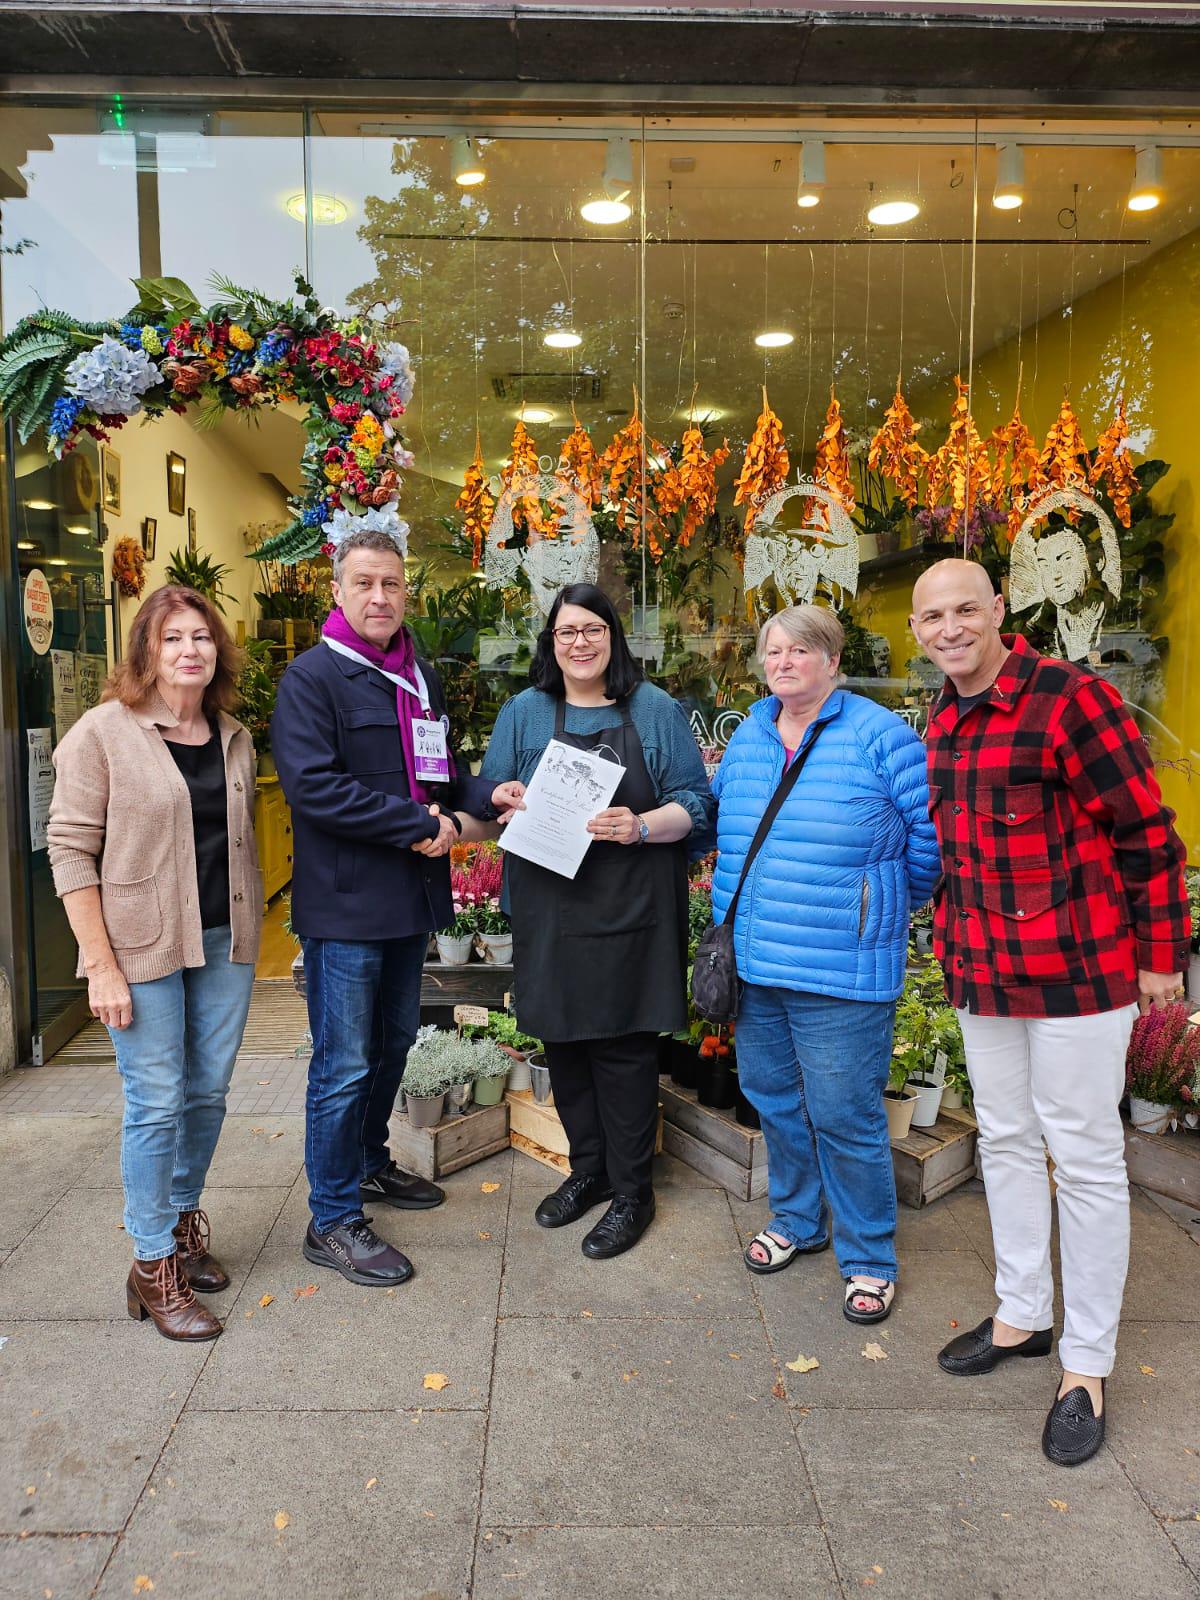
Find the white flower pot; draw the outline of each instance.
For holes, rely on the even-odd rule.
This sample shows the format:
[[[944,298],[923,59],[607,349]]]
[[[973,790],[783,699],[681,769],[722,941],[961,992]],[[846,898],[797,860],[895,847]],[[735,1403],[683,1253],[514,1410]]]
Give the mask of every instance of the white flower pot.
[[[512,964],[513,938],[511,933],[504,934],[480,934],[478,938],[478,947],[484,961],[493,964],[501,965]]]
[[[469,963],[474,938],[470,933],[460,937],[438,932],[436,939],[439,958],[444,963],[450,965],[464,965]]]
[[[1161,1134],[1169,1131],[1177,1117],[1177,1113],[1173,1107],[1145,1100],[1130,1094],[1130,1121],[1132,1126],[1139,1131],[1152,1134]]]
[[[946,1086],[943,1090],[941,1105],[942,1109],[961,1109],[964,1104],[963,1094],[959,1089]]]
[[[910,1086],[916,1091],[916,1102],[912,1118],[912,1126],[926,1128],[935,1125],[943,1098],[944,1086],[940,1084],[927,1084],[917,1080],[910,1080]]]
[[[518,1055],[514,1058],[508,1074],[508,1089],[515,1091],[527,1091],[531,1089],[531,1073],[528,1059],[522,1055]]]
[[[1186,977],[1186,988],[1188,996],[1191,1000],[1200,1003],[1200,954],[1192,954]]]
[[[910,1133],[917,1098],[916,1092],[907,1088],[897,1092],[886,1091],[884,1097],[888,1121],[889,1139],[893,1141],[903,1140]]]

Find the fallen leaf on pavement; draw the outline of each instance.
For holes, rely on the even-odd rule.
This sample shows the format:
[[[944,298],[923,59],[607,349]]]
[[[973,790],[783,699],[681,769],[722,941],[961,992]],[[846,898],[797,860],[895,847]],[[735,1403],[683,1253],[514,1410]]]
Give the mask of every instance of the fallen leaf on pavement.
[[[740,1354],[733,1352],[728,1352],[729,1358],[733,1360],[742,1360]]]
[[[1156,1376],[1156,1372],[1154,1368],[1148,1365],[1140,1365],[1139,1369],[1142,1374],[1148,1376]]]
[[[25,1492],[27,1496],[32,1496],[36,1494],[36,1485],[26,1486]]]
[[[258,1303],[260,1307],[264,1308],[270,1305],[274,1300],[274,1296],[268,1293],[264,1293],[261,1297]]]
[[[446,1374],[435,1372],[425,1374],[423,1381],[423,1387],[428,1390],[440,1391],[449,1385],[450,1381]]]
[[[300,1298],[309,1297],[318,1292],[317,1284],[309,1284],[294,1289],[294,1298]]]
[[[257,1080],[257,1086],[269,1086],[272,1080]]]
[[[133,1593],[138,1594],[153,1591],[155,1586],[151,1578],[146,1575],[142,1574],[136,1576],[133,1583]]]
[[[957,1320],[951,1319],[948,1325],[952,1328],[956,1328],[960,1325]]]
[[[274,1525],[277,1530],[281,1531],[287,1528],[290,1524],[291,1518],[289,1513],[284,1510],[280,1510],[275,1514],[274,1521]]]
[[[797,1356],[795,1361],[785,1363],[786,1369],[799,1373],[805,1373],[817,1369],[820,1364],[818,1359],[814,1357],[808,1357],[802,1353]]]
[[[1062,1500],[1051,1498],[1048,1503],[1059,1513],[1066,1513],[1068,1510],[1068,1503]]]
[[[488,1241],[492,1238],[490,1232],[484,1231],[478,1231],[478,1238],[482,1241]]]
[[[369,1490],[377,1486],[378,1481],[377,1477],[372,1477],[366,1483],[365,1488]]]
[[[284,1136],[284,1130],[280,1130],[272,1133],[269,1137],[270,1140],[274,1140]]]
[[[589,1309],[583,1309],[580,1313],[581,1317],[588,1318],[593,1318],[593,1312]]]
[[[481,1192],[488,1194],[496,1192],[501,1188],[501,1184],[497,1182],[483,1182],[481,1185]]]
[[[773,1384],[772,1389],[772,1393],[773,1397],[781,1400],[786,1399],[786,1390],[782,1379],[777,1378]]]
[[[889,1359],[888,1355],[878,1343],[872,1342],[867,1345],[861,1353],[866,1359],[877,1362]]]

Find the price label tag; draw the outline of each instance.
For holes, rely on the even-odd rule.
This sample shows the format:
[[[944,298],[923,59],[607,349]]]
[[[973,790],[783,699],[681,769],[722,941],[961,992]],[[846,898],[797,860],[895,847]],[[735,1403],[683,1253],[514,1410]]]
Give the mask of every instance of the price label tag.
[[[453,1019],[457,1026],[488,1026],[489,1014],[487,1007],[472,1005],[461,1004],[455,1006],[453,1010]]]
[[[506,992],[503,997],[503,1009],[507,1011],[511,1010],[512,1004],[512,997],[511,992]]]

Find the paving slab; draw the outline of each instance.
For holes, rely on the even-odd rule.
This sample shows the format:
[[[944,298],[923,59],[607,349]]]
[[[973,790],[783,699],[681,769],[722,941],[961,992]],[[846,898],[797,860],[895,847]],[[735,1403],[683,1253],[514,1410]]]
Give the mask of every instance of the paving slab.
[[[1200,1321],[1200,1245],[1180,1225],[1137,1189],[1131,1195],[1132,1242],[1123,1303],[1123,1320],[1169,1316]]]
[[[447,1182],[448,1202],[437,1210],[420,1212],[372,1207],[373,1226],[414,1261],[416,1277],[393,1291],[350,1284],[337,1273],[308,1263],[300,1249],[309,1218],[306,1184],[299,1181],[266,1242],[192,1402],[201,1409],[303,1410],[318,1401],[321,1408],[375,1411],[421,1405],[429,1396],[422,1383],[427,1372],[442,1372],[452,1380],[438,1403],[455,1408],[480,1408],[487,1403],[508,1204],[508,1184],[486,1195],[474,1169]]]
[[[54,1537],[41,1535],[0,1537],[0,1600],[43,1600],[48,1593],[56,1600],[88,1600],[115,1542],[112,1536],[85,1534],[71,1537]]]
[[[121,1226],[123,1199],[120,1189],[73,1189],[59,1201],[6,1262],[0,1280],[0,1319],[127,1319],[125,1284],[132,1256],[131,1242]],[[287,1188],[223,1190],[213,1196],[209,1212],[214,1250],[230,1275],[231,1286],[220,1295],[205,1296],[205,1303],[219,1316],[227,1315],[266,1235],[288,1194]]]
[[[497,1343],[483,1515],[484,1525],[507,1527],[564,1523],[619,1527],[632,1520],[644,1526],[751,1527],[763,1518],[764,1487],[796,1524],[813,1523],[816,1514],[785,1406],[771,1394],[776,1377],[761,1326],[750,1322],[705,1324],[695,1321],[607,1321],[582,1318],[577,1322],[523,1319],[501,1321]]]
[[[1163,1528],[1196,1583],[1196,1592],[1200,1594],[1200,1521],[1193,1517],[1164,1521]]]
[[[0,1248],[15,1248],[77,1180],[81,1170],[112,1141],[121,1119],[111,1116],[49,1117],[37,1114],[0,1116]]]
[[[1155,1323],[1123,1319],[1116,1364],[1108,1389],[1109,1422],[1106,1436],[1108,1446],[1153,1511],[1163,1516],[1195,1519],[1200,1512],[1200,1368],[1200,1343],[1194,1323]]]
[[[0,1351],[0,1525],[3,1532],[118,1532],[127,1518],[212,1346],[180,1344],[161,1339],[149,1325],[125,1322],[0,1322],[0,1334],[8,1336]]]
[[[823,1408],[797,1420],[797,1432],[844,1584],[855,1593],[866,1576],[875,1576],[872,1593],[899,1596],[937,1595],[942,1600],[976,1600],[982,1595],[1058,1598],[1084,1586],[1089,1594],[1125,1600],[1134,1595],[1195,1596],[1190,1577],[1157,1522],[1108,1450],[1077,1469],[1057,1469],[1041,1455],[1041,1417],[912,1411],[898,1434],[895,1415],[882,1410],[859,1417],[847,1428],[845,1414]],[[871,1483],[871,1506],[862,1505],[863,1483]]]
[[[233,1115],[226,1117],[208,1177],[203,1204],[210,1210],[209,1191],[220,1188],[291,1187],[304,1167],[304,1116],[277,1116]],[[119,1130],[77,1178],[78,1187],[121,1187]]]
[[[551,1230],[536,1225],[529,1190],[519,1189],[514,1195],[501,1305],[502,1315],[574,1318],[586,1308],[597,1318],[663,1316],[703,1319],[758,1317],[750,1278],[741,1261],[740,1244],[725,1192],[718,1189],[679,1185],[658,1190],[656,1219],[633,1250],[610,1261],[592,1261],[579,1248],[588,1228],[604,1215],[600,1206],[577,1224]]]
[[[718,1188],[711,1179],[670,1154],[662,1153],[654,1156],[653,1179],[656,1195],[671,1187],[706,1188]],[[546,1165],[521,1151],[514,1151],[514,1181],[517,1185],[546,1193],[552,1192],[563,1180],[564,1174]]]
[[[1048,1360],[1012,1362],[987,1378],[975,1380],[947,1376],[936,1364],[937,1351],[958,1332],[973,1326],[969,1313],[990,1294],[990,1274],[973,1253],[923,1251],[909,1255],[890,1317],[878,1325],[854,1325],[842,1315],[843,1285],[831,1252],[798,1260],[784,1272],[756,1279],[765,1320],[777,1355],[783,1364],[802,1355],[819,1359],[818,1369],[799,1373],[783,1368],[782,1377],[791,1403],[804,1406],[825,1405],[858,1409],[918,1407],[973,1410],[1046,1409],[1057,1371]],[[885,1351],[887,1360],[870,1360],[862,1354],[870,1343]]]
[[[139,1575],[151,1579],[155,1600],[262,1600],[263,1595],[322,1600],[344,1595],[360,1600],[429,1600],[465,1594],[471,1564],[484,1442],[484,1418],[473,1414],[248,1413],[219,1415],[188,1412],[180,1422],[143,1498],[97,1592],[105,1600],[127,1600]]]
[[[473,1600],[561,1600],[568,1595],[682,1597],[692,1600],[723,1600],[736,1596],[765,1600],[833,1600],[841,1594],[823,1532],[814,1527],[774,1526],[757,1521],[745,1530],[647,1527],[483,1529],[478,1543]],[[639,1514],[636,1495],[628,1508],[631,1518]]]

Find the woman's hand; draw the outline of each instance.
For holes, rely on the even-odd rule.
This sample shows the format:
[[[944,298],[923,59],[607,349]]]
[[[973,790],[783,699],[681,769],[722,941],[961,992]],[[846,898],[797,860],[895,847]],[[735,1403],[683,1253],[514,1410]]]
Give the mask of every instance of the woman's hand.
[[[587,831],[603,840],[628,845],[638,844],[641,839],[641,818],[628,807],[611,807],[599,813],[587,823]]]
[[[132,1019],[132,1002],[130,989],[124,977],[115,965],[105,965],[88,973],[88,995],[90,1012],[106,1025],[120,1030],[130,1026]]]
[[[500,825],[507,823],[516,811],[525,809],[523,799],[527,787],[517,779],[496,785],[490,797],[491,804],[498,814],[497,819]]]

